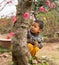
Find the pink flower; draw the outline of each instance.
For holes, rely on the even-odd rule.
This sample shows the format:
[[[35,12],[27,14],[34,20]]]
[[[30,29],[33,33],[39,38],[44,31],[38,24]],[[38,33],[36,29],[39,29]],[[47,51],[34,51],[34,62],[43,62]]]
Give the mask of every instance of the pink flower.
[[[50,8],[56,8],[56,5],[55,4],[51,4]]]
[[[27,12],[24,13],[24,18],[27,19],[29,18],[29,13]]]
[[[50,6],[51,4],[49,0],[47,0],[46,3],[46,5]]]
[[[45,10],[43,6],[42,6],[39,8],[40,12],[44,12]]]
[[[14,32],[10,32],[7,36],[6,39],[10,39],[16,34]]]
[[[13,16],[12,18],[12,22],[15,23],[17,20],[16,16]]]
[[[14,32],[10,32],[9,35],[13,37],[15,34]]]

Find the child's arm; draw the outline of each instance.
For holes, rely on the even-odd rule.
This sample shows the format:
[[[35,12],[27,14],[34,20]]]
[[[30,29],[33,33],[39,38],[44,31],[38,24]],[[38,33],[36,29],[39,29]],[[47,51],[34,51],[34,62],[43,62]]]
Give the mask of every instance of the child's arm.
[[[42,37],[40,37],[42,36],[38,37],[38,45],[40,49],[43,47],[42,41]]]
[[[40,43],[36,41],[34,44],[34,46],[37,46],[41,49],[43,47],[42,43]]]
[[[34,45],[34,46],[38,46],[39,45],[37,41],[36,41]]]
[[[41,49],[43,46],[43,44],[42,43],[38,43],[39,48]]]

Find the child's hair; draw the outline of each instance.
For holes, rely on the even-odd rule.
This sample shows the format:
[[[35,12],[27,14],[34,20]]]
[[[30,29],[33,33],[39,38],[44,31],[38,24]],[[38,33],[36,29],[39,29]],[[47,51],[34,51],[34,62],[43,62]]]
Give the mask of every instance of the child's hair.
[[[38,23],[41,30],[42,28],[43,30],[44,24],[42,20],[41,20],[35,20],[34,22]]]

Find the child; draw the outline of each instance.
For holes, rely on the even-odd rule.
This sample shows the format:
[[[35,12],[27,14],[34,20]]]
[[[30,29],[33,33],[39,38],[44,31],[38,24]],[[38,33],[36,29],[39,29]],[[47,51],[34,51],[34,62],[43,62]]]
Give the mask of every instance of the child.
[[[36,56],[35,55],[38,51],[38,50],[42,48],[43,46],[41,42],[42,42],[42,38],[41,33],[43,29],[44,24],[43,21],[39,20],[35,20],[33,24],[31,26],[29,31],[28,32],[27,36],[28,42],[27,40],[28,46],[28,47],[32,56]]]

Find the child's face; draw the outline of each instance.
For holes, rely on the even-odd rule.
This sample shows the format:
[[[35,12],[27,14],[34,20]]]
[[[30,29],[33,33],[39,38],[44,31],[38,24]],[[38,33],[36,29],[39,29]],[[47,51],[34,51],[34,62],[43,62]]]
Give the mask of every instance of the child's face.
[[[30,28],[31,32],[36,34],[41,32],[41,30],[38,23],[35,22],[35,24],[34,22]]]

